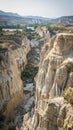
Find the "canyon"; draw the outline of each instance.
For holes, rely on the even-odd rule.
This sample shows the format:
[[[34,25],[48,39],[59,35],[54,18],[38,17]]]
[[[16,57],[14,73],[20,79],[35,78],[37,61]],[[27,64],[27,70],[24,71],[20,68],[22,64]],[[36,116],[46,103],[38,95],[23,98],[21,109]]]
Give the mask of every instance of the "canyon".
[[[13,36],[15,37],[15,41],[11,40],[0,40],[0,123],[6,123],[7,122],[11,120],[10,126],[12,122],[12,118],[13,118],[15,127],[13,128],[14,127],[9,128],[9,126],[5,129],[5,125],[4,128],[5,130],[54,130],[73,130],[73,34],[68,32],[62,33],[58,33],[50,38],[50,34],[48,30],[44,25],[43,27],[39,27],[35,30],[41,37],[41,39],[37,40],[28,40],[26,36]],[[28,64],[28,60],[30,60],[33,65],[39,67],[38,72],[34,78],[34,81],[32,82],[29,80],[23,84],[23,82],[24,80],[25,82],[25,77],[23,77],[23,80],[21,78],[22,73],[26,68]],[[4,120],[1,122],[1,120],[4,115]],[[0,124],[0,128],[2,124]]]
[[[3,40],[3,39],[5,36],[5,34],[3,37],[1,41],[0,39],[0,126],[1,128],[6,126],[7,127],[6,130],[11,129],[8,127],[11,127],[15,129],[16,125],[19,129],[20,128],[22,123],[23,117],[23,115],[29,111],[34,106],[35,98],[35,89],[33,85],[33,83],[29,83],[29,78],[27,84],[23,82],[21,76],[22,78],[22,73],[25,69],[26,71],[26,65],[28,64],[28,60],[27,55],[29,53],[29,56],[28,56],[31,60],[32,64],[35,64],[37,57],[37,64],[39,61],[39,57],[41,56],[37,54],[39,50],[39,54],[40,54],[41,48],[47,39],[46,37],[46,33],[48,35],[48,39],[50,35],[48,30],[47,29],[48,28],[42,27],[42,30],[45,35],[42,35],[42,39],[38,40],[37,42],[35,39],[32,46],[31,43],[32,45],[31,41],[28,40],[26,36],[20,35],[20,33],[14,35],[14,31],[11,35],[11,33],[6,33],[6,34],[8,38],[8,35],[10,40]],[[25,79],[23,75],[23,79],[25,82]],[[44,32],[44,28],[47,30]],[[1,119],[4,117],[4,120]],[[30,54],[31,52],[32,54],[31,56]],[[6,122],[6,124],[4,123],[2,122]],[[41,26],[40,29],[41,31]],[[34,49],[34,53],[33,51]],[[32,59],[34,58],[34,60]],[[27,68],[29,69],[29,67]],[[31,70],[27,70],[29,71]],[[8,122],[9,120],[9,124]],[[33,55],[33,58],[32,57]],[[32,77],[31,78],[32,80]]]

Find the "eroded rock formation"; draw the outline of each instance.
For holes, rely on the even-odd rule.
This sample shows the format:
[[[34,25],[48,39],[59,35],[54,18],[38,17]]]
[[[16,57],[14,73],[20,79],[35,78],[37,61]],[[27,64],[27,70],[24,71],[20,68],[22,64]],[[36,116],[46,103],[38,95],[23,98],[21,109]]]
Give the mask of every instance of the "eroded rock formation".
[[[0,112],[3,112],[6,117],[8,118],[12,112],[15,107],[16,107],[18,103],[19,104],[23,97],[23,84],[21,78],[21,72],[24,68],[27,62],[27,60],[26,56],[30,49],[30,45],[29,40],[25,37],[18,37],[17,39],[17,43],[13,41],[0,41],[1,48],[0,49]]]
[[[40,64],[38,73],[35,79],[36,81],[36,96],[35,107],[31,113],[27,113],[24,117],[24,121],[21,130],[73,130],[73,34],[68,34],[60,33],[62,34],[58,34],[50,40],[50,42],[45,44],[42,49],[40,61]]]
[[[36,32],[42,37],[46,37],[44,38],[48,40],[49,38],[49,32],[46,26],[41,26],[36,28]]]
[[[30,44],[31,46],[31,50],[29,54],[28,59],[31,60],[32,63],[36,65],[39,63],[40,59],[40,55],[42,46],[50,39],[50,33],[47,28],[46,26],[40,26],[36,28],[35,32],[40,35],[40,39],[38,40],[32,39]]]

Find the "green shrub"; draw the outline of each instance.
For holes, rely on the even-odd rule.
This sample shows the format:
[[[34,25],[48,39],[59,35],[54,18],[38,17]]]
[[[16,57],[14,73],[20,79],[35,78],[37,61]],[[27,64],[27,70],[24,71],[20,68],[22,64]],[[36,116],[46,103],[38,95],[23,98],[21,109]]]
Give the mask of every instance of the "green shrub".
[[[4,60],[4,55],[2,54],[0,54],[0,62]]]
[[[69,63],[66,65],[66,66],[68,73],[73,72],[73,64]]]
[[[5,120],[5,116],[0,112],[0,122]]]
[[[29,60],[24,70],[21,74],[21,79],[26,82],[26,80],[31,80],[33,83],[34,78],[38,71],[38,66],[34,66]]]
[[[70,87],[65,91],[64,96],[64,97],[68,102],[69,103],[73,105],[73,88]]]
[[[12,126],[9,126],[8,130],[16,130],[16,129],[15,125],[10,125]]]

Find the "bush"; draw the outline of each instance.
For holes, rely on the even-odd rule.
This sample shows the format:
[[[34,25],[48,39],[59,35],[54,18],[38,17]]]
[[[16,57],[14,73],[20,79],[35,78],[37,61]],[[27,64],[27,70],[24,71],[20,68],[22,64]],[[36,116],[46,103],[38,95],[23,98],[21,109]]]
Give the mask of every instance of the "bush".
[[[0,113],[0,122],[5,120],[5,117],[2,113],[1,111]]]
[[[72,63],[68,63],[66,66],[68,73],[73,72],[73,64]]]
[[[26,82],[26,80],[31,80],[29,81],[33,82],[34,78],[38,71],[38,67],[33,65],[29,60],[24,70],[21,74],[21,79]]]
[[[0,54],[0,62],[4,60],[4,55],[2,54]]]
[[[16,130],[16,129],[15,125],[10,125],[12,126],[9,126],[8,130]]]
[[[73,105],[73,88],[69,87],[64,94],[64,97],[69,103]]]
[[[1,43],[0,45],[0,49],[2,49],[3,48]]]

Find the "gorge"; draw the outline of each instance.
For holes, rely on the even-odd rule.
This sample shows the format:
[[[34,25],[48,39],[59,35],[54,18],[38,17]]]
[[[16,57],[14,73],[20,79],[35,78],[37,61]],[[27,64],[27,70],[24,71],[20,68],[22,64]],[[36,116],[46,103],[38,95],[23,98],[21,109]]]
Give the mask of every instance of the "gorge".
[[[43,37],[39,40],[33,40],[29,41],[26,36],[16,36],[16,37],[15,41],[9,40],[1,40],[0,43],[0,115],[3,114],[4,118],[3,122],[1,122],[2,117],[0,117],[0,129],[3,130],[1,127],[2,127],[3,123],[8,121],[10,117],[14,116],[16,124],[15,122],[15,127],[11,129],[10,127],[5,128],[4,126],[4,130],[57,130],[73,130],[73,33],[68,32],[62,33],[58,33],[52,37],[50,39],[50,34],[48,30],[44,27],[41,27],[36,29],[37,33],[39,33]],[[29,54],[28,58],[32,60],[32,64],[36,65],[37,64],[39,63],[39,67],[38,72],[34,78],[34,82],[33,80],[34,85],[30,85],[25,87],[25,83],[23,86],[23,83],[21,79],[21,73],[27,67],[25,67],[28,62],[27,59],[27,54]],[[23,114],[21,118],[23,118],[21,123],[19,127],[19,120],[17,119],[21,112]],[[29,79],[26,83],[31,83]],[[24,108],[23,109],[22,111],[22,108],[20,113],[20,111],[20,107]],[[15,112],[18,111],[17,116],[17,118]],[[43,30],[45,31],[40,31]],[[40,64],[39,62],[40,59]]]

